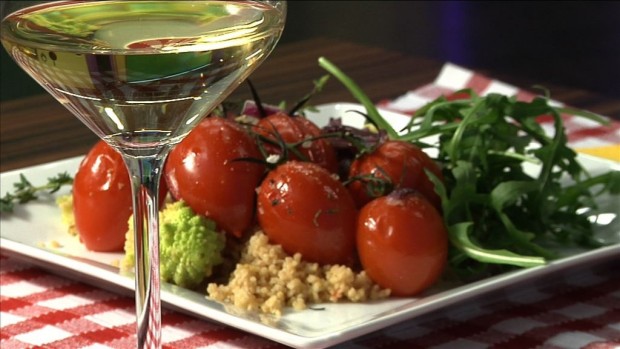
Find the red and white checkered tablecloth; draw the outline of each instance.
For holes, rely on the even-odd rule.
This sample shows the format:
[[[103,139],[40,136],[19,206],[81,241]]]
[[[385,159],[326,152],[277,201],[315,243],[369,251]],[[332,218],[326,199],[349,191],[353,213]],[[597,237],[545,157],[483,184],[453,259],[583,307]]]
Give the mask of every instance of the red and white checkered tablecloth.
[[[516,96],[517,100],[530,101],[536,96],[531,92],[502,82],[453,64],[447,63],[443,67],[435,81],[414,90],[408,92],[393,100],[380,101],[377,105],[386,109],[411,114],[416,110],[441,95],[447,95],[465,88],[471,89],[480,95],[485,95],[491,93],[498,93],[511,96]],[[603,125],[591,120],[571,115],[563,115],[563,121],[569,144],[576,149],[582,150],[596,154],[603,154],[608,158],[620,162],[620,122],[612,119],[608,125]],[[553,134],[553,120],[549,118],[541,118],[540,121],[544,128]],[[564,106],[561,102],[553,101],[555,106]],[[596,152],[596,149],[602,149],[604,152]]]
[[[446,309],[415,318],[335,347],[339,349],[415,348],[494,348],[511,349],[537,348],[558,349],[562,348],[611,349],[620,347],[620,260],[581,269],[529,284],[522,284]],[[135,348],[135,326],[134,299],[106,291],[50,273],[12,258],[1,257],[0,284],[2,291],[0,297],[0,349],[44,348],[57,349],[80,348]],[[163,313],[163,341],[165,349],[212,348],[279,349],[285,346],[227,326],[196,319],[170,310]]]
[[[585,266],[531,282],[517,285],[400,323],[335,347],[341,349],[405,348],[520,348],[566,348],[605,349],[620,348],[620,256],[614,260],[604,261],[597,265]],[[135,348],[135,303],[132,297],[123,296],[45,271],[13,257],[0,256],[0,349],[43,348],[95,348]],[[269,340],[213,322],[198,319],[166,309],[163,315],[163,348],[273,349],[286,347]],[[520,98],[532,98],[531,94],[447,63],[436,81],[391,101],[383,101],[378,104],[387,109],[411,112],[441,93],[452,92],[464,87],[474,88],[478,93],[499,92],[516,95]],[[620,142],[620,123],[613,121],[609,127],[565,116],[570,143],[579,148],[604,147],[611,158],[620,161],[620,155],[615,148]]]

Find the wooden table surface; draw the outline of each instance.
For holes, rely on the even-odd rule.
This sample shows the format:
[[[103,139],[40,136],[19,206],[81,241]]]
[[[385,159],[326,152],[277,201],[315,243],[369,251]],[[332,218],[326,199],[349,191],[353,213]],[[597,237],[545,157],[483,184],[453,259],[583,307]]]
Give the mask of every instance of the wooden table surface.
[[[424,58],[408,56],[398,52],[346,42],[318,38],[279,46],[268,59],[251,77],[264,102],[278,104],[281,100],[292,104],[311,90],[312,81],[327,73],[317,64],[317,58],[323,56],[332,61],[357,82],[374,101],[397,97],[407,91],[432,81],[438,73],[443,63]],[[49,95],[45,94],[12,101],[3,101],[0,106],[0,171],[5,171],[79,155],[85,154],[96,140],[96,136]],[[573,106],[620,119],[620,101],[578,89],[552,85],[541,81],[528,81],[520,77],[512,77],[501,72],[481,72],[523,88],[539,84],[546,86],[551,92],[553,98]],[[312,104],[342,101],[356,101],[336,79],[331,79],[323,91],[312,99]],[[230,98],[251,98],[246,84],[242,84]]]

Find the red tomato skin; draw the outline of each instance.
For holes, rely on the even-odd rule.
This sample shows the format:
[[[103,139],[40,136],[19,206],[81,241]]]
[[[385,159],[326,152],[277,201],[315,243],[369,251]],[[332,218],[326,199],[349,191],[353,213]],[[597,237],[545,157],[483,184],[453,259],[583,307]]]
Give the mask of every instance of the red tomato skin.
[[[99,252],[112,252],[123,251],[126,233],[129,227],[129,220],[133,211],[131,185],[128,171],[121,155],[101,139],[89,151],[80,164],[75,176],[72,190],[73,202],[73,210],[76,227],[81,241],[88,250]],[[160,182],[159,199],[160,208],[164,203],[168,188],[163,180]]]
[[[128,222],[132,212],[132,198],[130,178],[126,167],[120,154],[103,141],[98,141],[82,161],[75,176],[72,190],[74,209],[75,224],[81,241],[88,250],[102,252],[122,251],[125,240],[125,235],[128,230]]]
[[[311,121],[301,116],[290,116],[281,112],[273,114],[261,119],[255,127],[255,132],[268,138],[274,141],[278,140],[274,133],[277,133],[282,140],[289,144],[299,142],[312,137],[317,137],[321,135],[321,131],[319,127]],[[297,147],[299,151],[308,161],[316,163],[333,173],[338,170],[338,161],[336,151],[327,139],[316,139],[311,142]],[[265,144],[265,148],[272,154],[281,154],[282,152],[279,147],[269,144]],[[293,154],[289,152],[289,160],[302,160]]]
[[[426,169],[430,171],[436,176],[443,180],[443,176],[439,167],[425,152],[413,144],[404,141],[388,140],[381,144],[372,152],[363,154],[354,160],[349,171],[349,178],[364,176],[371,176],[392,181],[393,188],[408,188],[417,190],[423,195],[437,208],[441,208],[441,200],[434,190],[434,185],[423,170]],[[367,184],[359,180],[353,180],[348,187],[360,208],[374,198],[368,191]]]
[[[303,260],[324,264],[340,264],[349,265],[353,263],[355,255],[355,231],[357,212],[354,202],[344,185],[325,169],[316,164],[307,162],[289,161],[279,166],[268,174],[260,186],[257,203],[259,224],[271,241],[282,246],[285,251],[290,254],[301,253]]]
[[[196,212],[214,220],[221,229],[237,237],[242,236],[254,223],[254,214],[256,191],[264,172],[264,165],[237,159],[246,158],[261,159],[261,155],[255,140],[240,126],[231,120],[217,117],[207,117],[189,133],[185,139],[175,146],[169,155],[166,164],[164,174],[169,190],[174,198],[183,200]]]
[[[389,195],[372,200],[360,210],[357,226],[357,246],[360,262],[371,279],[384,288],[389,288],[394,296],[413,296],[435,283],[441,275],[447,262],[448,246],[447,232],[439,213],[423,196],[414,192],[403,192],[399,190]]]

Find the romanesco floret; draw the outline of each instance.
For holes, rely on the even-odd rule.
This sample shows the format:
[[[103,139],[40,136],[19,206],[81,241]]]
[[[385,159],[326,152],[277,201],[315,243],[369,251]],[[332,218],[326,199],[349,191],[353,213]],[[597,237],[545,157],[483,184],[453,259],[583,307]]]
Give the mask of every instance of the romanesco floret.
[[[214,267],[222,262],[221,253],[225,245],[225,239],[224,234],[216,231],[214,222],[193,212],[191,208],[182,201],[177,201],[169,204],[159,213],[160,227],[160,276],[162,281],[169,282],[182,287],[189,288],[197,287],[204,279],[212,274]],[[125,249],[125,255],[121,263],[121,270],[131,270],[134,266],[134,239],[133,224],[129,224],[130,228],[126,236]]]

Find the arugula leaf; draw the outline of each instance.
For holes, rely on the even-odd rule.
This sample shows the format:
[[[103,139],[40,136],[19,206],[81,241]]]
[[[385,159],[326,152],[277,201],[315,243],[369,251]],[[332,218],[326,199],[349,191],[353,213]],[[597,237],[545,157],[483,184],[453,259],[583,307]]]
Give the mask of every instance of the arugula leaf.
[[[436,190],[441,193],[444,218],[456,254],[461,253],[480,263],[496,263],[520,267],[534,265],[558,257],[546,247],[558,243],[586,247],[601,246],[594,238],[592,226],[585,214],[596,208],[595,196],[605,193],[617,195],[620,173],[614,171],[593,177],[578,162],[576,152],[568,146],[560,109],[553,107],[546,98],[537,98],[528,103],[517,101],[513,98],[495,94],[482,97],[473,94],[459,104],[449,104],[439,97],[426,112],[433,110],[432,121],[428,121],[428,114],[416,113],[417,117],[426,118],[420,123],[411,123],[414,128],[402,138],[416,142],[416,136],[436,135],[440,137],[438,161],[444,166],[445,186],[435,180]],[[552,136],[547,135],[536,119],[543,114],[553,117],[555,132]],[[540,166],[538,175],[528,174],[523,166],[525,162],[534,162]],[[576,184],[566,185],[566,177],[573,180]],[[464,261],[462,256],[451,260]],[[583,113],[591,118],[591,113]]]
[[[518,101],[515,97],[498,94],[478,95],[472,90],[459,91],[465,98],[450,100],[442,96],[427,104],[415,112],[407,126],[398,132],[392,130],[359,86],[325,58],[319,58],[319,64],[338,78],[367,109],[368,116],[379,129],[386,128],[389,138],[422,144],[425,137],[434,136],[439,138],[437,161],[443,168],[444,183],[427,170],[428,175],[442,201],[442,213],[451,244],[449,260],[451,272],[463,277],[478,277],[515,268],[541,265],[558,256],[549,248],[559,244],[590,248],[602,245],[594,238],[592,222],[587,216],[597,209],[596,197],[603,194],[620,195],[620,172],[614,170],[594,177],[579,163],[576,152],[568,146],[562,118],[564,112],[605,124],[607,119],[593,113],[570,108],[553,106],[548,97],[536,97],[531,102]],[[543,115],[552,117],[555,133],[549,136],[538,121]],[[538,174],[525,167],[525,163],[538,165]]]
[[[463,251],[469,256],[481,262],[486,263],[508,264],[523,267],[529,267],[545,265],[545,258],[534,256],[524,256],[517,254],[505,249],[499,249],[491,250],[480,247],[470,239],[470,232],[473,227],[473,222],[463,222],[449,227],[450,240],[452,244]]]
[[[358,85],[349,77],[345,74],[335,65],[324,57],[319,57],[318,64],[329,72],[351,91],[351,92],[366,109],[367,110],[369,119],[372,120],[379,129],[386,131],[391,138],[396,137],[397,133],[388,122],[383,119],[374,104]]]

